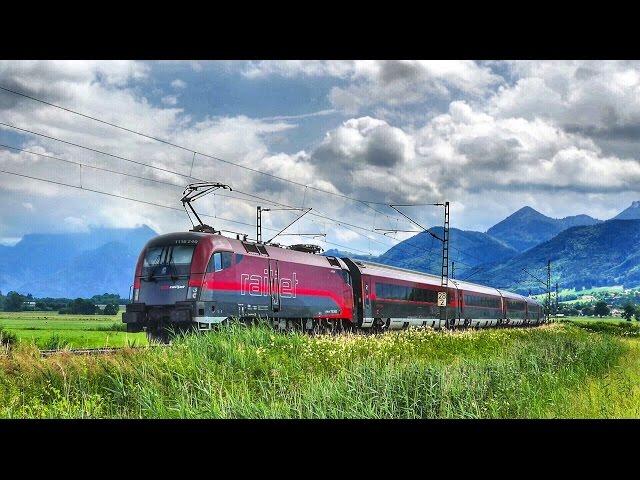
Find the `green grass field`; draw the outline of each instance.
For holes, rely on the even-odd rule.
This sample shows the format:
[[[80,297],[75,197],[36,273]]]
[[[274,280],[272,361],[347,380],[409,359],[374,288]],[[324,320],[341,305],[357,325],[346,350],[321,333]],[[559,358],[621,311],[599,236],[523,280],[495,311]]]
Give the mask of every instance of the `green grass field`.
[[[178,339],[170,348],[126,350],[107,356],[75,356],[63,353],[42,359],[35,348],[24,341],[0,359],[0,417],[107,418],[615,418],[640,416],[640,336],[638,327],[612,322],[567,321],[536,328],[446,332],[418,329],[375,335],[312,336],[297,334],[278,334],[267,328],[234,327]]]
[[[56,312],[0,312],[0,324],[5,330],[16,334],[21,343],[34,343],[41,348],[46,348],[57,344],[67,345],[72,348],[95,347],[121,347],[133,342],[137,345],[146,345],[147,341],[144,333],[133,334],[122,331],[124,325],[121,320],[121,315],[60,315]]]
[[[568,316],[566,317],[561,317],[557,319],[558,321],[563,320],[575,322],[580,322],[591,323],[595,322],[620,323],[629,323],[636,324],[640,325],[640,322],[633,320],[629,322],[620,317],[606,316],[608,317],[595,317],[573,316]]]

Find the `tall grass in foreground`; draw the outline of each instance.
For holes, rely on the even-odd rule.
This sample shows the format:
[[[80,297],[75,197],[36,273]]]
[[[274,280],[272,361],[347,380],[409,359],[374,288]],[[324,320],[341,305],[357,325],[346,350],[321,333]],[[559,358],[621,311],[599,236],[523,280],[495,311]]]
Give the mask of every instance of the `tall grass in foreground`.
[[[117,355],[101,357],[77,357],[61,354],[41,360],[36,348],[17,347],[8,358],[0,359],[0,417],[275,418],[493,418],[542,417],[571,414],[567,407],[574,391],[589,378],[603,376],[628,349],[624,342],[611,336],[586,332],[575,326],[558,324],[536,329],[438,332],[429,329],[409,330],[374,336],[347,335],[334,337],[275,333],[268,328],[235,326],[205,335],[189,335],[165,349],[125,350]]]

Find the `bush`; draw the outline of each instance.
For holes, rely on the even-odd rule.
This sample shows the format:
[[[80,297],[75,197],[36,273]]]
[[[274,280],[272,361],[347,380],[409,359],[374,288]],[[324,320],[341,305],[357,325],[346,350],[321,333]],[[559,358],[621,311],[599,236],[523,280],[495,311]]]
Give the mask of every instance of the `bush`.
[[[17,344],[17,337],[15,333],[6,331],[3,326],[0,326],[0,346],[4,347],[8,347]]]

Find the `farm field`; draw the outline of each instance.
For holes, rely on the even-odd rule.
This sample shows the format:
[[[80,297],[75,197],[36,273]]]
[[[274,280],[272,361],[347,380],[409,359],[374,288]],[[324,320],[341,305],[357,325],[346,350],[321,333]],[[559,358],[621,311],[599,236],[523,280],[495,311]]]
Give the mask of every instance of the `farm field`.
[[[110,347],[121,347],[129,344],[146,345],[147,341],[144,333],[133,334],[122,331],[124,325],[121,320],[121,315],[61,315],[56,312],[44,312],[30,311],[28,312],[0,312],[0,325],[3,329],[16,335],[20,343],[34,343],[41,348],[58,348],[66,345],[71,348]]]
[[[189,335],[168,348],[135,350],[127,349],[112,355],[91,357],[62,354],[42,359],[32,345],[24,342],[0,360],[0,417],[135,418],[613,418],[640,417],[640,328],[613,322],[577,322],[567,321],[535,328],[445,332],[419,328],[376,335],[311,336],[298,334],[278,334],[267,328],[235,326],[203,335]]]
[[[609,316],[605,317],[565,316],[567,317],[557,318],[558,321],[562,320],[574,322],[583,323],[589,324],[595,322],[604,322],[617,324],[620,323],[627,323],[635,325],[640,326],[640,322],[633,320],[628,322],[624,319],[620,317]]]

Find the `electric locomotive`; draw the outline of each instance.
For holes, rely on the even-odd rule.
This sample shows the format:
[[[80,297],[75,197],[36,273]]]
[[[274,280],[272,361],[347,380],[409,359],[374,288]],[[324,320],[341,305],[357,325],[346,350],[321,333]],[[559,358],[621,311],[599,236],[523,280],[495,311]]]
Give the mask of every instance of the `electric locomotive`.
[[[319,251],[308,245],[284,247],[223,236],[217,232],[190,231],[157,236],[148,242],[140,254],[136,265],[131,302],[122,316],[128,332],[146,331],[152,341],[168,341],[170,331],[207,330],[233,319],[249,322],[264,318],[280,329],[295,328],[311,332],[353,329],[385,330],[418,326],[443,327],[438,306],[438,293],[443,291],[439,276],[352,259],[319,255]],[[446,298],[448,326],[475,327],[536,325],[544,322],[541,305],[532,299],[494,288],[454,280],[450,280]]]

